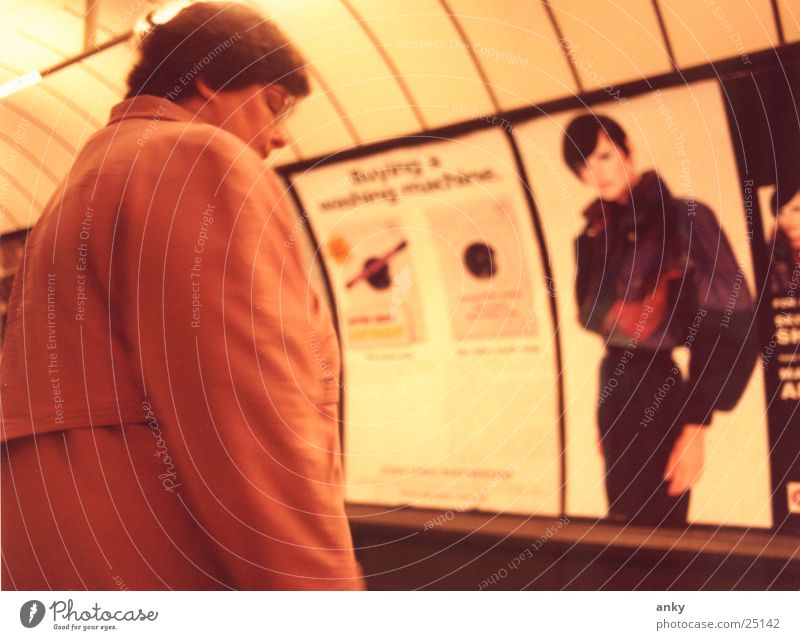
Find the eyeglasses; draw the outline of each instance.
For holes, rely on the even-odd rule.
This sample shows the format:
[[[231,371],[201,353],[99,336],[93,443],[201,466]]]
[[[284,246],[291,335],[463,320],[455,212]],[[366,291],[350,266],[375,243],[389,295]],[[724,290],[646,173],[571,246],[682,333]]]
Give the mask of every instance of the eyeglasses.
[[[269,85],[265,88],[266,94],[266,102],[268,107],[273,114],[274,123],[284,119],[289,115],[296,103],[296,98],[278,85]]]

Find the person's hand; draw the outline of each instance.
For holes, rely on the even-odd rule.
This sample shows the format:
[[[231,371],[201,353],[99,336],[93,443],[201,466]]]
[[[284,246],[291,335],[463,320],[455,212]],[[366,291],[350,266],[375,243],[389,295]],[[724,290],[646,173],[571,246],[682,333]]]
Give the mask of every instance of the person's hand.
[[[701,475],[704,464],[704,441],[703,426],[694,424],[687,424],[674,444],[664,472],[664,480],[670,482],[667,492],[669,496],[677,496],[687,491],[694,485]]]

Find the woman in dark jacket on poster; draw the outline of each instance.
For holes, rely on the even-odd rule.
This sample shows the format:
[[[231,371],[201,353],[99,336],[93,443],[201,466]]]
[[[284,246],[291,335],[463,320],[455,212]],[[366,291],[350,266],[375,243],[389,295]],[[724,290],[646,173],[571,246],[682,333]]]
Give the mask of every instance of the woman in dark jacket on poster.
[[[582,182],[597,189],[599,197],[585,209],[586,227],[577,239],[576,292],[580,323],[606,340],[606,352],[601,365],[598,422],[606,469],[605,480],[611,519],[639,524],[685,526],[690,489],[700,476],[704,462],[703,429],[711,423],[714,410],[729,410],[736,404],[750,376],[755,359],[754,342],[748,338],[753,331],[753,302],[742,272],[711,209],[691,199],[674,197],[655,171],[637,172],[628,138],[619,124],[607,117],[587,114],[577,117],[568,125],[564,140],[564,160]],[[671,356],[674,348],[682,346],[690,348],[689,378],[684,378]]]

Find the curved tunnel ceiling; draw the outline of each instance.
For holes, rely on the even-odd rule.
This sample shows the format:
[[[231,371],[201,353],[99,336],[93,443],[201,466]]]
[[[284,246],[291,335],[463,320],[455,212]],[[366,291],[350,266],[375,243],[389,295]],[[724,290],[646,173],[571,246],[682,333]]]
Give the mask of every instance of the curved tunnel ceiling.
[[[285,127],[292,143],[272,160],[277,166],[359,145],[468,120],[479,115],[502,112],[765,49],[800,40],[800,0],[500,0],[250,0],[279,24],[311,63],[312,95],[301,103]],[[123,97],[126,73],[133,61],[133,45],[128,41],[50,75],[37,85],[0,99],[0,234],[32,225],[85,139],[105,123],[111,106]],[[33,70],[43,69],[83,51],[85,25],[99,44],[132,28],[137,18],[161,3],[144,0],[3,0],[0,4],[0,84]]]

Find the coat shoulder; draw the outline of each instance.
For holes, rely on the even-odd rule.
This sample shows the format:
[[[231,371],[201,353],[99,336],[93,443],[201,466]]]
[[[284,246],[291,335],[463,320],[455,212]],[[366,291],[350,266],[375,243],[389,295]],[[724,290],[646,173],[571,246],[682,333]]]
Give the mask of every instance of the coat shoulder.
[[[232,161],[242,158],[252,160],[252,156],[258,156],[240,138],[211,124],[199,123],[177,123],[168,123],[153,138],[153,151],[158,154],[166,153],[170,155],[183,158],[188,157],[196,157],[211,155],[228,158]]]

